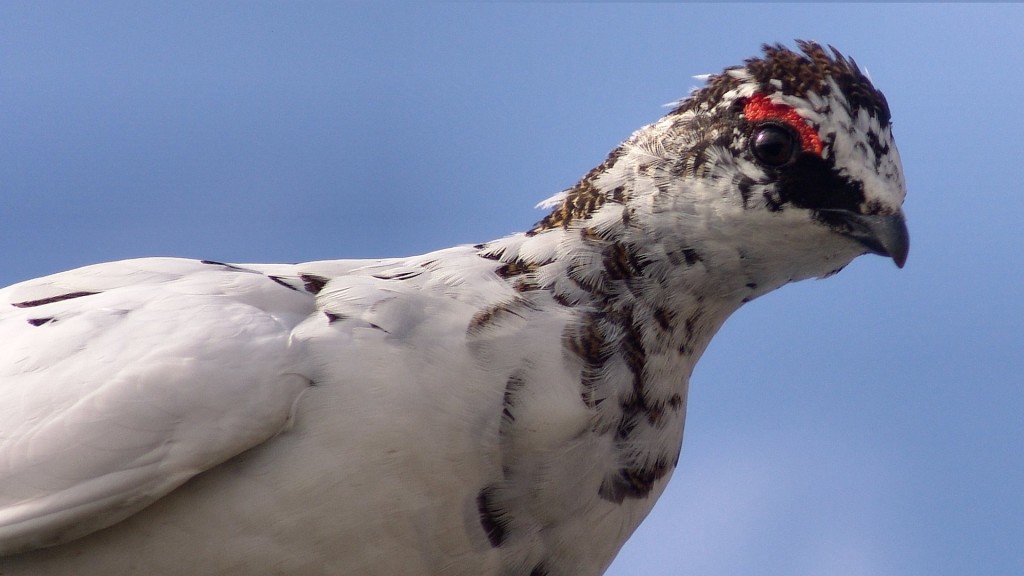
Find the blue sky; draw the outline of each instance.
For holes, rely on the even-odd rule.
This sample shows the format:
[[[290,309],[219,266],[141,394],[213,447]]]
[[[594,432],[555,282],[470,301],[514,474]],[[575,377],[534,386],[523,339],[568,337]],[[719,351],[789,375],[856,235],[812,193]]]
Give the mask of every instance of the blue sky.
[[[0,284],[95,262],[148,255],[173,255],[241,262],[408,255],[521,231],[543,215],[532,206],[575,181],[633,130],[665,113],[661,105],[687,94],[697,74],[718,71],[756,53],[761,43],[806,38],[833,44],[858,59],[888,96],[907,179],[912,251],[904,271],[880,258],[862,258],[834,278],[792,285],[742,308],[715,339],[693,378],[682,461],[668,491],[609,571],[612,575],[747,574],[1011,575],[1024,573],[1024,235],[1024,123],[1021,116],[1024,6],[736,4],[668,5],[197,3],[136,4],[4,2],[0,12]]]

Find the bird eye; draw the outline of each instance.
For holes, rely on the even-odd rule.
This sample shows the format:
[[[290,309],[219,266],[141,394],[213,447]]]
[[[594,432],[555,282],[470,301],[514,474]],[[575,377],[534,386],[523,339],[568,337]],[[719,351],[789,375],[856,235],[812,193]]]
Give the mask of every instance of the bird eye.
[[[766,165],[776,167],[781,166],[791,161],[799,148],[797,138],[793,131],[775,124],[765,124],[758,128],[751,139],[751,150],[756,159]]]

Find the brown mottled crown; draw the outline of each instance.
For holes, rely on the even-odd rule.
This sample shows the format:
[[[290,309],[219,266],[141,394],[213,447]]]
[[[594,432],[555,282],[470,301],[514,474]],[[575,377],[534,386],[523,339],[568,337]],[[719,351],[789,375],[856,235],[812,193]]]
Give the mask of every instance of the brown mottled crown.
[[[828,79],[834,80],[850,104],[851,112],[864,109],[877,118],[883,127],[890,122],[890,111],[884,96],[859,69],[854,60],[844,56],[832,46],[827,50],[817,43],[808,41],[796,41],[802,53],[791,50],[780,44],[763,46],[764,57],[745,60],[744,67],[759,84],[765,93],[774,93],[780,89],[772,84],[773,80],[781,84],[782,94],[804,97],[811,91],[825,97],[832,91]],[[705,87],[695,92],[678,107],[675,112],[698,109],[703,104],[712,105],[720,100],[723,94],[739,85],[741,81],[724,72],[719,75],[712,75]]]

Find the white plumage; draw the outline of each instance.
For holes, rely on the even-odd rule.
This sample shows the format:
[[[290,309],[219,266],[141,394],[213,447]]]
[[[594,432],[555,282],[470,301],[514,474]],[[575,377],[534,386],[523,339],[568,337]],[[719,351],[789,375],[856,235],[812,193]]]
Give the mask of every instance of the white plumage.
[[[905,189],[884,100],[848,59],[802,42],[803,55],[776,46],[729,73],[717,76],[662,120],[637,132],[577,185],[545,204],[553,212],[524,235],[402,259],[326,261],[292,265],[242,265],[175,259],[141,259],[91,266],[11,286],[0,293],[0,571],[5,576],[131,574],[323,574],[552,576],[601,573],[662,492],[679,456],[689,374],[716,330],[741,304],[791,281],[833,273],[866,250],[904,261],[908,243],[900,207]],[[751,108],[752,94],[766,95],[771,103]],[[806,142],[820,137],[821,151]]]

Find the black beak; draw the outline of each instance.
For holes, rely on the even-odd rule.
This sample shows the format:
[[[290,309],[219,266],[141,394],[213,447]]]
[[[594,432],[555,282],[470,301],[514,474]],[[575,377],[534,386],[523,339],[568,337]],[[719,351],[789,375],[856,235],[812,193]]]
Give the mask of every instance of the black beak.
[[[820,219],[832,226],[839,232],[857,241],[872,253],[891,258],[900,269],[905,265],[909,250],[909,235],[904,216],[901,212],[890,215],[864,215],[845,210],[818,209]]]

